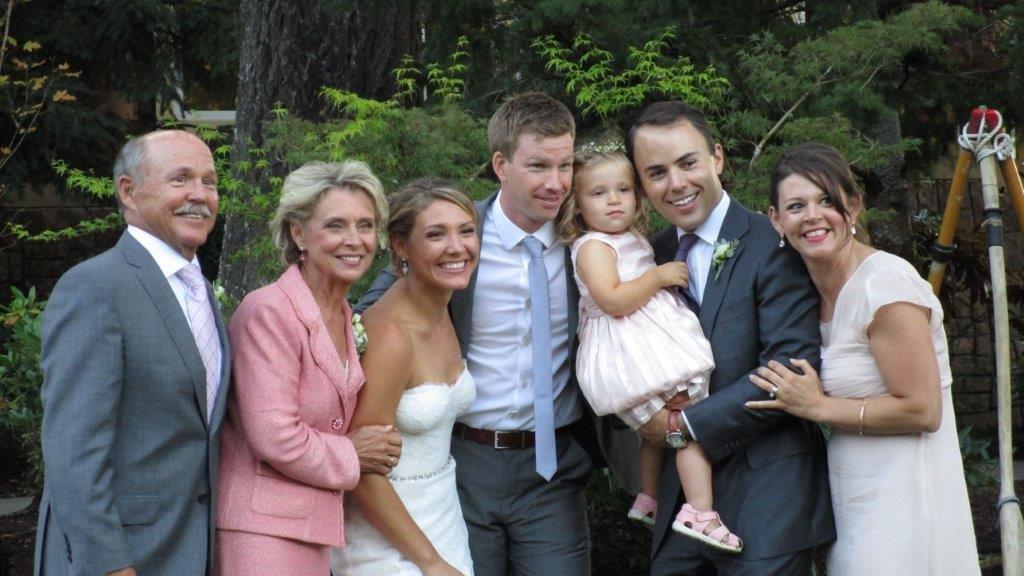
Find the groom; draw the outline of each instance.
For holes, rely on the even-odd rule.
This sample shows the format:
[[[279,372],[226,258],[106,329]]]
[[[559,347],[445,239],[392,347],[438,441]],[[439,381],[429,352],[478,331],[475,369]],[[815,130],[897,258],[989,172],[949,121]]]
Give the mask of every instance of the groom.
[[[788,364],[790,358],[807,358],[817,368],[819,356],[818,296],[797,253],[781,245],[766,216],[749,211],[725,193],[719,180],[725,157],[701,111],[681,102],[654,103],[641,112],[627,135],[627,150],[634,163],[642,189],[654,208],[674,226],[651,238],[658,264],[683,259],[690,269],[689,294],[695,302],[702,328],[710,341],[717,366],[711,377],[709,398],[678,411],[663,410],[640,430],[649,441],[677,446],[698,441],[714,465],[714,503],[725,524],[745,541],[744,551],[735,557],[676,534],[670,527],[684,499],[674,464],[664,466],[658,494],[658,511],[652,546],[652,576],[711,574],[808,575],[814,546],[835,540],[823,439],[816,425],[779,412],[757,412],[744,409],[746,400],[765,400],[765,393],[748,381],[748,374],[773,359]]]

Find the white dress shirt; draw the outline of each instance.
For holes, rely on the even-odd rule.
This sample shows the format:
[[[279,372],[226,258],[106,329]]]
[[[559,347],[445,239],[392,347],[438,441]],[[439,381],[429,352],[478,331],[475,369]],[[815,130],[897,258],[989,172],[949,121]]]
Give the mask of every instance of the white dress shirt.
[[[496,430],[534,430],[532,333],[528,271],[530,256],[521,242],[528,234],[513,223],[503,211],[500,191],[485,217],[475,289],[467,364],[477,386],[476,399],[459,421],[471,427]],[[568,302],[565,263],[565,247],[557,242],[555,222],[548,222],[532,235],[545,245],[544,257],[549,283],[555,427],[560,427],[576,421],[582,414],[576,388],[570,385],[570,348],[573,339],[568,324]]]
[[[690,250],[687,256],[686,263],[689,270],[690,278],[688,289],[698,303],[702,302],[703,294],[710,274],[711,264],[715,243],[719,238],[720,232],[731,201],[729,195],[723,191],[722,198],[706,219],[693,233],[697,235],[699,239]],[[681,415],[683,423],[689,430],[692,438],[697,441],[697,435],[682,411]],[[677,234],[680,239],[686,232],[677,227]]]
[[[183,256],[162,240],[140,228],[129,225],[127,229],[128,233],[141,244],[146,251],[150,254],[163,274],[173,292],[187,323],[189,319],[186,301],[186,287],[183,281],[177,276],[177,272],[186,266],[195,266],[200,269],[198,258],[194,256],[191,261],[186,260]],[[216,307],[212,300],[209,304],[213,309],[213,313],[216,314]],[[224,370],[222,354],[220,370]]]
[[[731,201],[729,195],[723,191],[722,198],[706,219],[693,233],[697,235],[699,239],[689,251],[686,261],[690,276],[690,283],[688,289],[698,302],[702,302],[703,294],[710,274],[711,262],[714,250],[714,244],[718,240],[723,223]],[[677,227],[677,234],[680,239],[686,232]]]

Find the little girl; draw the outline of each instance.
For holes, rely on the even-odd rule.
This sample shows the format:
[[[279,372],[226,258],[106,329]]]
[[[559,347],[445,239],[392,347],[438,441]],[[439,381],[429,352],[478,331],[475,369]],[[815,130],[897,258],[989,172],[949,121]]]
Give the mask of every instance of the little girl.
[[[695,401],[707,397],[708,376],[714,367],[711,349],[694,313],[677,297],[676,288],[688,286],[688,272],[684,263],[676,262],[655,266],[652,248],[642,234],[646,218],[637,194],[634,169],[618,144],[582,147],[575,156],[573,186],[559,216],[560,240],[570,245],[580,295],[579,347],[576,366],[579,385],[598,416],[613,413],[635,430],[665,406],[690,398]],[[713,507],[711,466],[699,444],[691,443],[676,452],[676,465],[687,500],[675,518],[673,530],[719,549],[739,553],[743,542],[723,525]],[[640,491],[628,516],[652,526],[657,507],[655,497],[662,458],[661,448],[644,441],[640,453]]]

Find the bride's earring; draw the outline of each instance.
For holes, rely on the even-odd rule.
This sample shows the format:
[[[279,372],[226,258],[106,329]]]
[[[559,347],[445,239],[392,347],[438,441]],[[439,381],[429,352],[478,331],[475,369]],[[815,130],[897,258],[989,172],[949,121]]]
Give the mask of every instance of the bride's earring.
[[[784,235],[780,235],[780,239],[778,244],[779,248],[781,248],[785,247],[786,243],[785,242],[785,237]]]

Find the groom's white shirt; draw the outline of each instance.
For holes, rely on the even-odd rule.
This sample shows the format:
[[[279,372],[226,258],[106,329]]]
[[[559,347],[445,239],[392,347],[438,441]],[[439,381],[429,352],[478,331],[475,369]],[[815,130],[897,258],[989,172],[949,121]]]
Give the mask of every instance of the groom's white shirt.
[[[516,226],[501,209],[501,191],[484,218],[480,256],[473,298],[473,310],[467,364],[477,386],[476,398],[470,409],[457,420],[471,427],[498,430],[534,430],[531,316],[528,273],[529,256],[521,242],[529,234]],[[549,279],[549,297],[551,314],[555,426],[560,427],[577,420],[582,414],[575,388],[568,386],[571,369],[569,361],[573,335],[569,333],[564,247],[556,241],[555,222],[547,222],[533,235],[545,245],[544,259]]]
[[[714,249],[714,244],[718,239],[731,201],[729,195],[723,191],[722,198],[706,219],[694,232],[700,240],[691,248],[686,261],[689,270],[691,282],[689,288],[690,293],[695,297],[698,302],[702,302],[703,294],[709,277],[711,261]],[[676,230],[678,237],[682,237],[686,232],[677,227]]]

